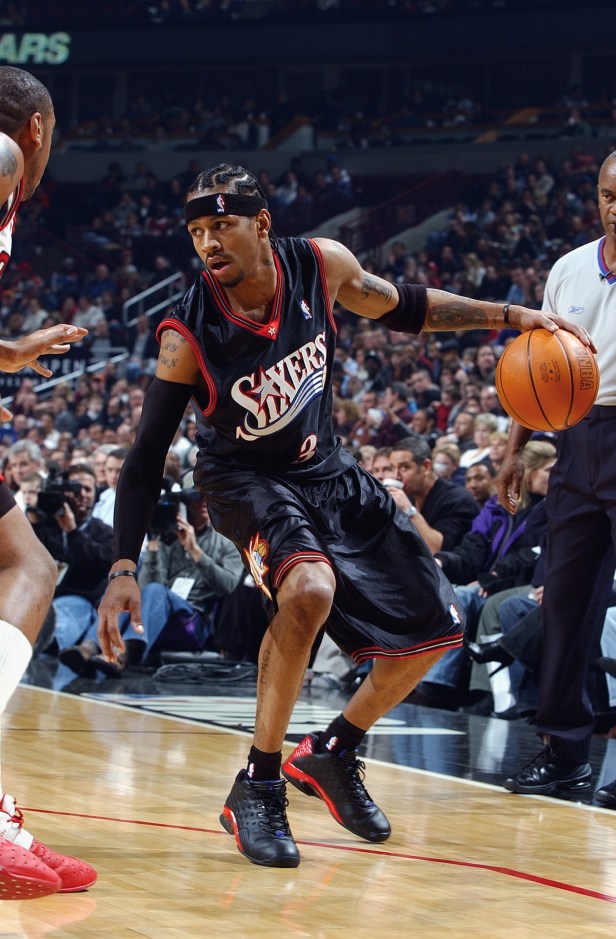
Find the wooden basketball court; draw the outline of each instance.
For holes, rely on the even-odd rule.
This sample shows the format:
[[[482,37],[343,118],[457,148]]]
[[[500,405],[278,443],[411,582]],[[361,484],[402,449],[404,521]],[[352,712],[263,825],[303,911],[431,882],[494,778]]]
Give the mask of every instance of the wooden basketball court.
[[[468,732],[444,713],[402,705],[402,720],[384,725],[379,749],[370,737],[367,747],[367,786],[393,823],[391,840],[373,847],[336,825],[321,802],[290,789],[289,819],[303,857],[299,869],[263,869],[243,859],[217,818],[236,772],[244,765],[250,738],[229,692],[208,699],[158,687],[161,714],[154,694],[133,692],[115,682],[103,682],[87,696],[22,685],[14,697],[3,727],[4,785],[16,797],[35,836],[65,853],[81,855],[97,868],[100,880],[90,892],[22,902],[0,901],[0,938],[113,937],[238,939],[242,937],[420,937],[550,937],[613,936],[616,930],[616,812],[552,799],[510,795],[497,785],[471,778],[470,763],[489,772],[490,747],[478,750],[476,740],[503,737],[494,718],[473,718],[480,730]],[[444,772],[419,769],[418,754],[432,755]],[[463,737],[476,739],[467,748],[467,766],[459,765]],[[219,702],[228,717],[208,723]],[[302,720],[310,722],[311,701],[303,703]],[[242,698],[248,714],[253,703],[250,692]],[[601,755],[613,744],[600,740]],[[205,707],[206,722],[199,715],[198,703]],[[314,721],[322,720],[317,702]],[[455,776],[446,760],[456,763]]]

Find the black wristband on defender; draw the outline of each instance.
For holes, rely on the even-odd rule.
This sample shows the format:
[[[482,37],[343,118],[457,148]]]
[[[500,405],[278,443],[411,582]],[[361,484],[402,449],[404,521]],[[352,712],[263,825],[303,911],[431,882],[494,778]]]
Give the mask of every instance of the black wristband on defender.
[[[398,305],[392,310],[385,314],[376,321],[395,331],[416,334],[420,333],[425,323],[428,308],[427,291],[423,285],[400,284],[395,286],[399,295]]]

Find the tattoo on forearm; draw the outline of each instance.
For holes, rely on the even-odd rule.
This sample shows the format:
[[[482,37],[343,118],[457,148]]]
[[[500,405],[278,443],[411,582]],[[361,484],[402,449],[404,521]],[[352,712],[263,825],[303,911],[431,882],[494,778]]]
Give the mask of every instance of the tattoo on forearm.
[[[444,303],[431,302],[428,310],[427,323],[431,328],[447,330],[468,328],[474,326],[480,328],[493,328],[498,325],[496,317],[490,315],[478,307],[473,307],[471,301],[463,303],[452,299]]]
[[[362,299],[368,299],[372,295],[382,296],[384,298],[388,301],[392,298],[393,295],[391,287],[387,286],[382,282],[375,279],[367,275],[362,282]]]
[[[5,176],[13,176],[17,170],[17,160],[14,154],[5,146],[0,145],[0,175]]]

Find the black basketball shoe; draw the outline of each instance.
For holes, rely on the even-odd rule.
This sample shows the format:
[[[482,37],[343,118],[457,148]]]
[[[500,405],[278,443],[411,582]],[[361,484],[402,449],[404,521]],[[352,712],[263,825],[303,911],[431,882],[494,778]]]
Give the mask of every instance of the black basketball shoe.
[[[298,867],[300,860],[299,852],[292,835],[286,815],[286,784],[284,779],[272,782],[252,782],[248,776],[246,770],[241,770],[236,779],[220,816],[220,822],[227,832],[234,835],[240,853],[256,864],[275,867]]]
[[[551,747],[547,746],[532,760],[519,771],[504,781],[504,788],[514,793],[529,794],[555,795],[582,793],[591,788],[592,769],[588,763],[574,764],[563,761]]]
[[[346,750],[340,756],[327,752],[316,752],[318,737],[311,734],[304,738],[282,767],[282,774],[288,781],[305,794],[319,797],[324,801],[333,817],[338,823],[359,837],[371,842],[383,842],[391,835],[391,828],[387,818],[372,800],[363,783],[365,765],[357,757],[356,750]]]

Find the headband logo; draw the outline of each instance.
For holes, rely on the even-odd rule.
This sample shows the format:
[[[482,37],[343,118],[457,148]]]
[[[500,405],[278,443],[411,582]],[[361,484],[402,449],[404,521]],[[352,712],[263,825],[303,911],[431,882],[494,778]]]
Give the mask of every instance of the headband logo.
[[[218,194],[216,200],[217,209],[219,214],[225,214],[225,209],[224,194]]]

